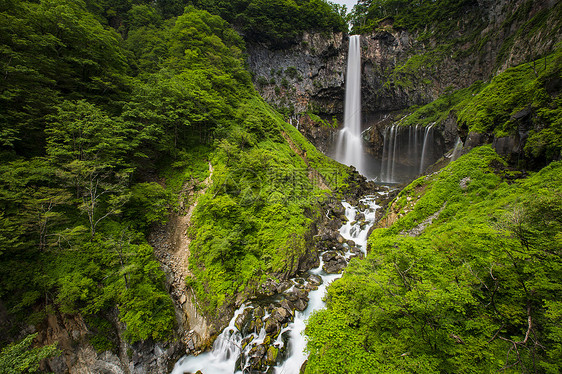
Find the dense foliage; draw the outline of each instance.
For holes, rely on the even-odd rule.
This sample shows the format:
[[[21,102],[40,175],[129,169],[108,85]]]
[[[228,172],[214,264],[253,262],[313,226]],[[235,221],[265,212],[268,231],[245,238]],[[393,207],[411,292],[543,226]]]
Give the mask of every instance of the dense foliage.
[[[367,259],[353,262],[341,280],[335,282],[327,294],[328,308],[315,314],[306,327],[311,355],[306,372],[369,373],[516,372],[534,372],[557,373],[560,366],[561,271],[562,163],[556,162],[528,178],[508,183],[514,176],[488,146],[474,150],[434,175],[418,179],[400,193],[387,213],[398,219],[391,227],[375,230],[369,240],[370,250]]]
[[[477,0],[418,0],[414,1],[408,0],[360,0],[354,9],[353,22],[355,32],[365,32],[377,27],[382,20],[387,19],[392,19],[396,28],[404,28],[411,31],[424,29],[429,25],[439,25],[439,33],[446,33],[452,31],[459,18],[469,12],[473,12],[478,5]]]
[[[313,208],[329,189],[343,185],[346,169],[326,159],[257,96],[243,62],[244,41],[225,20],[189,5],[177,18],[166,19],[162,2],[45,0],[3,2],[0,8],[1,71],[0,92],[0,296],[13,326],[0,332],[3,340],[10,340],[24,324],[38,325],[49,314],[81,314],[91,331],[90,342],[99,350],[116,349],[119,343],[113,330],[115,310],[126,328],[122,335],[129,341],[170,339],[175,322],[173,304],[164,287],[164,275],[147,239],[153,225],[163,224],[172,209],[181,214],[185,205],[195,203],[180,192],[188,185],[198,188],[209,175],[209,162],[214,169],[211,186],[194,213],[191,285],[198,294],[200,303],[207,311],[229,302],[234,292],[253,287],[266,275],[294,272],[305,249],[303,237],[313,218]]]
[[[335,5],[322,0],[195,0],[196,5],[214,14],[218,14],[241,30],[247,40],[270,43],[274,47],[279,48],[294,43],[303,31],[338,32],[347,31],[347,24]]]
[[[281,48],[295,43],[300,35],[305,31],[326,32],[338,32],[347,31],[347,26],[345,10],[340,6],[325,0],[192,0],[87,0],[88,8],[101,19],[124,34],[130,29],[148,25],[156,25],[169,18],[182,15],[186,6],[193,6],[219,16],[233,25],[235,29],[239,30],[247,41],[264,42],[275,48]]]
[[[60,353],[54,344],[38,348],[30,348],[33,340],[37,335],[37,333],[28,336],[20,342],[11,344],[0,351],[0,374],[34,373],[39,371],[39,367],[41,360],[54,356]]]
[[[560,84],[562,77],[562,48],[558,47],[555,53],[540,59],[508,69],[495,77],[489,83],[477,82],[470,87],[452,92],[449,92],[425,106],[410,108],[411,113],[400,121],[401,125],[425,125],[435,124],[440,125],[452,115],[459,123],[459,126],[466,132],[486,133],[498,137],[513,135],[518,135],[520,131],[530,131],[524,150],[526,158],[543,166],[552,160],[560,159],[562,155],[562,100]],[[530,116],[529,123],[523,124],[517,113],[525,113]]]

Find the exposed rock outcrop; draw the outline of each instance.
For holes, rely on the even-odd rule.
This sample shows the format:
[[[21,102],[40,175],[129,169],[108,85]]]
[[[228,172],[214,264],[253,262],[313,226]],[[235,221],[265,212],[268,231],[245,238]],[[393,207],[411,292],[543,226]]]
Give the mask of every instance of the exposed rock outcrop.
[[[90,340],[95,334],[80,315],[72,316],[58,313],[50,314],[41,329],[38,337],[42,344],[51,344],[58,341],[58,346],[62,351],[62,355],[48,360],[44,364],[44,369],[57,373],[81,373],[130,374],[152,373],[159,374],[169,374],[171,364],[184,354],[183,345],[180,341],[178,336],[173,336],[165,343],[148,341],[130,344],[122,337],[124,326],[119,322],[116,309],[113,314],[104,317],[114,326],[114,334],[106,337],[115,348],[101,352],[95,350]]]
[[[247,44],[248,60],[248,65],[254,76],[254,84],[264,99],[274,107],[286,114],[290,122],[314,142],[317,147],[324,151],[332,130],[329,126],[310,117],[307,113],[314,113],[332,124],[334,116],[341,122],[343,110],[345,68],[348,37],[341,33],[330,35],[315,33],[305,33],[300,43],[287,49],[270,49],[266,45],[251,43]]]
[[[427,104],[446,92],[468,86],[477,81],[487,81],[506,69],[548,54],[562,39],[562,33],[558,32],[562,22],[560,17],[562,4],[553,0],[476,0],[467,4],[462,15],[449,33],[439,32],[434,24],[414,32],[394,27],[392,18],[385,20],[372,33],[362,35],[362,75],[363,127],[371,130],[365,135],[368,151],[377,158],[381,155],[384,128],[397,117],[387,115],[414,106]],[[334,129],[305,114],[309,110],[325,120],[335,117],[341,126],[343,116],[344,82],[347,56],[348,36],[340,34],[328,37],[320,34],[305,34],[300,44],[285,50],[270,50],[263,45],[249,44],[248,49],[248,63],[258,89],[267,102],[278,108],[283,108],[289,120],[321,150],[327,151],[333,138]],[[525,128],[518,135],[504,139],[482,138],[477,141],[493,142],[497,150],[510,158],[517,158],[525,140]],[[445,123],[437,124],[443,154],[454,146],[457,135],[462,135],[462,129],[457,132],[455,119],[449,117]],[[475,144],[474,135],[470,141]]]

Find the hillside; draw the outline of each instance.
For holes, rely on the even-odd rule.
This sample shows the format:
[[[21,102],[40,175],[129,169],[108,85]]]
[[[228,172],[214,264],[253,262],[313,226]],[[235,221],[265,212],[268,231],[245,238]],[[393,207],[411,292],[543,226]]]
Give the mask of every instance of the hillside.
[[[35,331],[38,345],[57,343],[62,353],[42,367],[56,372],[98,370],[113,365],[135,371],[162,372],[187,349],[197,351],[207,346],[230,317],[232,310],[270,276],[292,275],[316,259],[309,242],[320,212],[319,204],[338,188],[347,186],[348,169],[323,156],[259,97],[244,66],[244,40],[221,18],[191,6],[172,18],[158,6],[142,4],[114,9],[104,2],[56,1],[45,0],[40,2],[9,2],[2,5],[1,158],[0,177],[0,252],[1,338],[4,345]],[[31,359],[27,364],[33,370],[37,362]],[[168,240],[173,231],[178,241]]]
[[[401,191],[369,239],[370,249],[367,259],[351,263],[341,280],[335,282],[329,290],[327,309],[316,314],[307,326],[310,356],[306,372],[369,373],[517,372],[557,372],[560,365],[560,291],[561,173],[561,162],[555,162],[537,173],[528,176],[509,170],[493,150],[488,146],[477,148],[438,172],[418,179]]]
[[[260,372],[299,368],[306,356],[294,358],[290,339],[304,339],[293,325],[297,319],[304,329],[311,292],[325,289],[321,276],[342,277],[327,288],[327,308],[314,313],[306,325],[309,358],[301,373],[350,373],[559,372],[562,341],[560,271],[562,191],[562,2],[547,0],[360,0],[350,16],[343,15],[341,6],[322,0],[31,0],[0,3],[0,320],[0,373],[170,373],[176,363],[222,344],[223,331],[235,350],[222,349],[235,368]],[[343,124],[348,34],[347,19],[359,45],[362,106],[359,139],[371,181],[325,155],[333,153]],[[366,252],[340,231],[345,225],[370,234]]]

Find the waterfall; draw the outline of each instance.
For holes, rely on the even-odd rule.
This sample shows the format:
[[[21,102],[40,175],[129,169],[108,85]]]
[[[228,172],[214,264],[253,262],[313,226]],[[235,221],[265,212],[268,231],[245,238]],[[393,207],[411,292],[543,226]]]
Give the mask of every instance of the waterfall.
[[[425,127],[419,125],[406,127],[394,124],[385,128],[383,132],[383,147],[380,172],[378,178],[379,181],[385,183],[399,183],[421,174],[428,165],[435,162],[434,139],[433,125]]]
[[[363,147],[361,135],[361,60],[360,39],[359,35],[350,36],[349,45],[348,62],[346,80],[345,102],[344,113],[344,128],[338,133],[338,137],[335,155],[336,160],[347,165],[353,165],[360,173],[364,174],[363,162]]]
[[[194,373],[199,370],[205,373],[224,374],[260,373],[297,374],[308,357],[305,351],[307,341],[303,334],[307,320],[313,312],[325,306],[324,297],[331,282],[341,277],[343,273],[329,274],[323,270],[324,259],[321,254],[319,266],[308,273],[322,280],[316,289],[311,284],[303,285],[304,278],[288,280],[293,285],[282,295],[278,295],[274,298],[264,300],[261,304],[258,300],[242,305],[235,313],[229,324],[216,339],[211,350],[196,356],[185,356],[178,361],[171,374]],[[347,219],[339,229],[339,233],[346,241],[344,258],[347,263],[354,255],[349,243],[353,241],[353,247],[366,255],[367,251],[367,240],[370,229],[376,221],[378,205],[376,200],[388,196],[388,192],[378,192],[377,194],[363,197],[357,207],[342,201]],[[266,333],[267,320],[274,315],[266,311],[273,301],[278,307],[280,298],[292,289],[298,287],[312,289],[308,294],[308,304],[303,311],[295,311],[294,318],[281,329],[276,337]],[[259,351],[261,346],[278,348],[279,355],[273,364],[263,362],[264,351]],[[255,323],[259,319],[261,327],[251,330],[252,322],[248,321],[238,325],[236,321],[247,313]],[[257,360],[262,362],[261,369],[252,369],[251,364]],[[255,311],[261,307],[262,314],[256,315]]]
[[[462,150],[464,146],[462,141],[460,137],[457,137],[457,138],[451,157],[451,161],[454,161],[460,157]]]
[[[425,164],[426,162],[428,149],[427,144],[428,146],[428,140],[430,136],[433,125],[429,125],[431,126],[427,126],[425,131],[423,144],[421,158],[419,170],[419,174],[422,174],[426,166]]]

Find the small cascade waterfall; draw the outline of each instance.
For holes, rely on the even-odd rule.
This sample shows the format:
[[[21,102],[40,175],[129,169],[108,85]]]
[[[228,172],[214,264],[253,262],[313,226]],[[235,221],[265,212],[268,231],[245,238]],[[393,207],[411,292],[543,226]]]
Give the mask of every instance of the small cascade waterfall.
[[[396,124],[385,128],[383,135],[383,148],[380,172],[378,178],[379,182],[388,183],[398,183],[422,173],[427,166],[435,161],[432,149],[434,141],[433,134],[433,125],[423,127],[419,125],[404,127]]]
[[[425,169],[428,165],[427,164],[427,160],[428,144],[429,140],[432,135],[432,132],[431,132],[433,125],[429,125],[431,126],[426,127],[423,144],[420,163],[419,174],[422,174]]]
[[[457,137],[457,138],[453,151],[451,155],[451,161],[453,161],[457,160],[460,156],[464,145],[460,137]]]
[[[346,82],[344,116],[344,127],[337,135],[336,148],[334,158],[338,161],[347,165],[353,165],[360,173],[364,174],[363,159],[363,142],[361,136],[361,59],[360,38],[359,34],[350,36]]]
[[[329,274],[324,271],[324,256],[320,256],[320,266],[308,272],[308,278],[299,278],[288,280],[289,287],[281,295],[273,296],[261,302],[257,301],[241,306],[235,313],[233,318],[216,340],[211,351],[195,356],[185,356],[176,363],[171,374],[195,373],[198,369],[205,373],[222,374],[263,373],[273,373],[280,374],[299,373],[301,367],[307,358],[305,352],[306,340],[303,334],[307,320],[314,311],[324,307],[323,298],[330,283],[342,276],[342,274]],[[381,192],[377,195],[367,196],[360,200],[358,208],[342,201],[348,221],[341,226],[339,233],[347,242],[342,246],[346,252],[343,257],[347,261],[358,253],[366,254],[368,232],[374,223],[378,206],[376,200],[389,192]],[[295,311],[293,318],[283,325],[277,334],[266,333],[269,318],[277,318],[286,301],[278,299],[294,291],[301,292],[309,288],[308,303],[302,311]],[[269,362],[270,351],[276,352],[273,362]],[[276,308],[273,304],[282,306]]]

